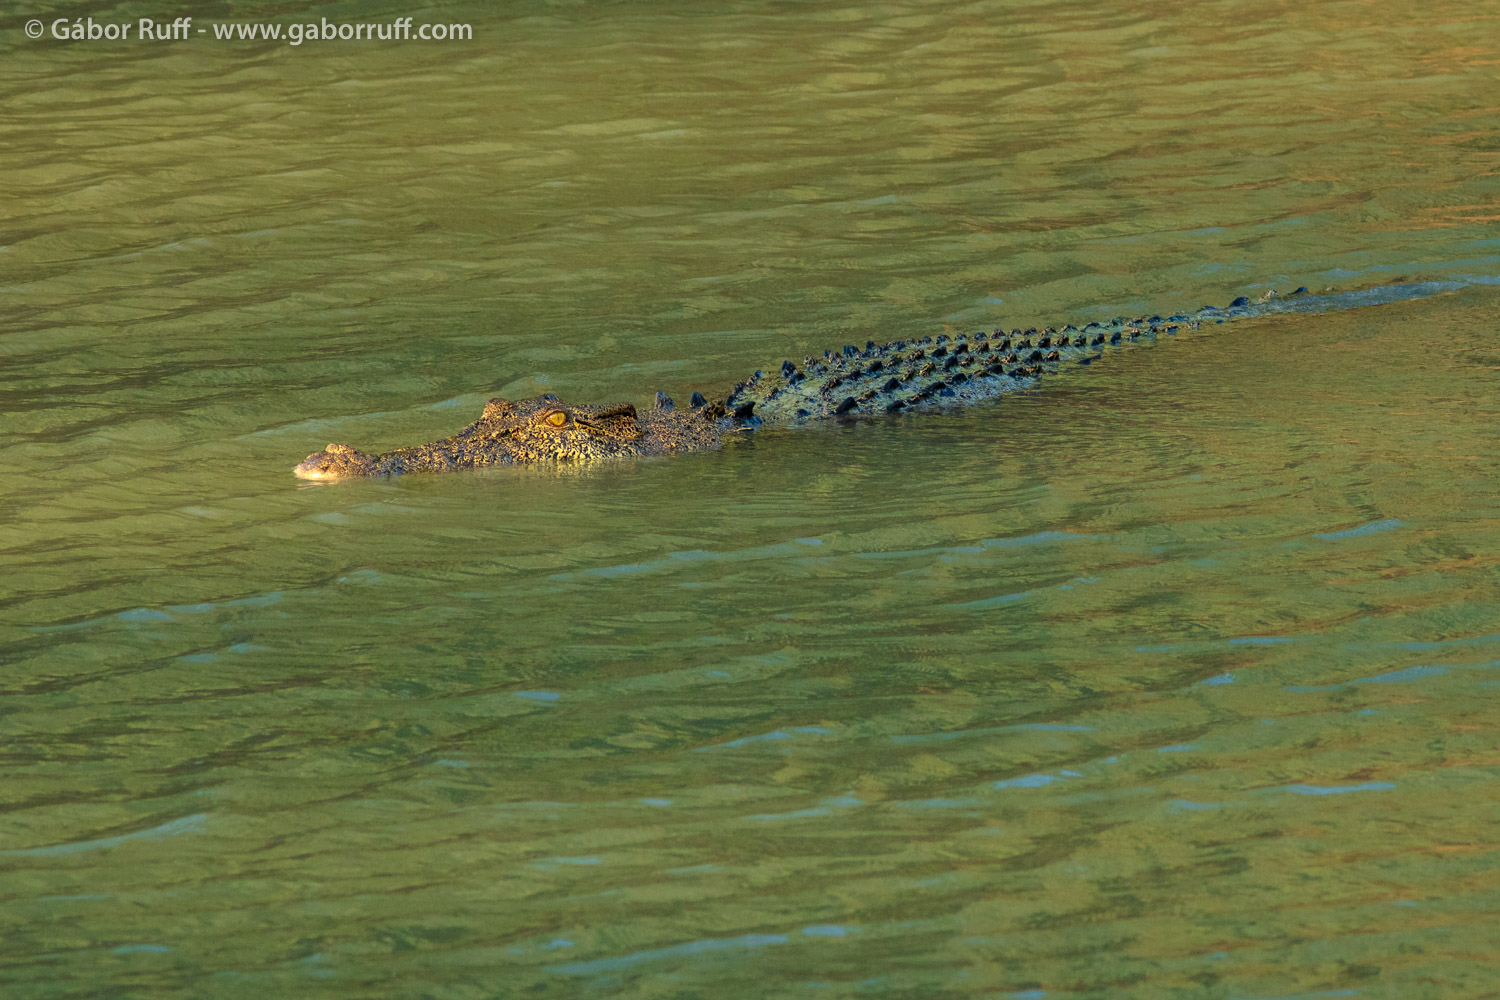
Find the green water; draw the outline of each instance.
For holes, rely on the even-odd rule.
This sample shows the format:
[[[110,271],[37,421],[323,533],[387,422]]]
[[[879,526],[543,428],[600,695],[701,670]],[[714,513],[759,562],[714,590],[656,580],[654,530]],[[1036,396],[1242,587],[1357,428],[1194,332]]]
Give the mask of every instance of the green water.
[[[194,17],[471,22],[470,43],[69,43],[25,38],[18,14],[0,28],[0,570],[0,994],[17,998],[276,997],[1452,997],[1499,992],[1500,499],[1499,239],[1500,22],[1488,3],[975,3],[962,4],[206,5]],[[848,342],[1173,310],[1301,284],[1353,288],[1401,278],[1464,281],[1464,289],[1419,302],[1205,328],[970,411],[757,435],[716,453],[576,470],[510,470],[329,485],[299,483],[290,467],[331,440],[376,450],[450,434],[497,392],[611,401],[725,388],[752,370]],[[152,12],[124,5],[34,15],[129,20]]]

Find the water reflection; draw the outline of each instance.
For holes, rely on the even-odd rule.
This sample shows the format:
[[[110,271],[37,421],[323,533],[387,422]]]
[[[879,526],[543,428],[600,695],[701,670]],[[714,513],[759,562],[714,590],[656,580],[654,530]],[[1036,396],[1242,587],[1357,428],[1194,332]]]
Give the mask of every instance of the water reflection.
[[[1493,50],[1474,5],[1327,6],[1136,8],[978,4],[716,8],[443,7],[443,16],[477,25],[473,46],[83,48],[0,39],[9,67],[3,329],[0,637],[7,774],[1,841],[6,995],[149,993],[726,995],[745,989],[840,995],[1421,995],[1439,980],[1481,994],[1493,979],[1492,726],[1496,681],[1494,301]],[[758,367],[851,341],[1181,310],[1295,286],[1357,288],[1400,280],[1463,286],[1428,299],[1328,315],[1281,311],[1160,343],[987,408],[760,435],[715,454],[586,469],[511,470],[322,487],[290,480],[289,464],[331,439],[378,449],[443,435],[495,393],[637,399],[725,387]]]

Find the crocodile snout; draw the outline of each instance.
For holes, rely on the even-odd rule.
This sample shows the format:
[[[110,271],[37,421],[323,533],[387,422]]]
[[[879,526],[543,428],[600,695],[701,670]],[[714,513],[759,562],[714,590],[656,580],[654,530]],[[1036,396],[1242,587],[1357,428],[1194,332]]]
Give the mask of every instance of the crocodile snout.
[[[331,442],[324,450],[311,454],[293,469],[294,473],[299,478],[315,480],[335,479],[351,476],[370,475],[374,473],[374,461],[370,456],[360,452],[350,446]]]

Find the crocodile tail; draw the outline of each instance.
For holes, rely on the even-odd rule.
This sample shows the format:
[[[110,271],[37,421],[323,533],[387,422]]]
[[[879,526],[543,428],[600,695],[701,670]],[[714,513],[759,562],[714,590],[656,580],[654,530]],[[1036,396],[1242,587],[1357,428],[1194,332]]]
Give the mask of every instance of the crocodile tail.
[[[761,419],[792,422],[831,417],[850,417],[966,404],[1023,388],[1067,362],[1091,363],[1106,345],[1151,335],[1153,323],[1120,319],[1111,325],[1092,324],[1083,330],[1075,327],[984,332],[954,337],[946,335],[878,344],[869,341],[862,350],[850,344],[819,359],[807,358],[801,366],[786,360],[771,377],[761,372],[735,387],[724,404],[731,413],[750,405]]]
[[[716,413],[742,426],[765,422],[794,423],[821,418],[862,416],[906,410],[952,407],[992,398],[1034,384],[1038,378],[1069,364],[1087,365],[1102,358],[1109,349],[1204,325],[1289,312],[1322,312],[1422,297],[1461,286],[1452,282],[1399,283],[1342,293],[1329,289],[1315,295],[1304,285],[1283,296],[1271,289],[1255,300],[1240,295],[1224,307],[1209,306],[1168,316],[1122,317],[1078,327],[1016,329],[898,341],[825,351],[821,359],[807,357],[800,365],[786,359],[771,375],[760,371],[734,387],[721,404],[710,404]]]

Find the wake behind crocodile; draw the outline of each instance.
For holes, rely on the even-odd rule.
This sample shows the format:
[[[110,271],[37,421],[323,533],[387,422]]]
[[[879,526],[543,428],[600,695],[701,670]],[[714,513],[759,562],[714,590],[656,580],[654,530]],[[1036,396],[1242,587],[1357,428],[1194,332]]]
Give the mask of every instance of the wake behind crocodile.
[[[320,480],[551,462],[577,462],[711,450],[721,447],[726,436],[766,425],[795,426],[813,421],[954,408],[985,402],[1036,385],[1044,377],[1103,360],[1109,352],[1210,325],[1275,314],[1332,312],[1425,297],[1464,287],[1460,281],[1429,281],[1315,294],[1302,287],[1285,296],[1270,292],[1255,301],[1241,296],[1225,307],[1205,306],[1195,312],[1090,322],[1086,325],[1003,330],[848,346],[796,364],[788,359],[770,374],[759,370],[724,395],[710,398],[695,391],[685,407],[658,390],[653,407],[639,411],[633,404],[568,404],[552,393],[513,402],[498,396],[488,401],[480,418],[449,438],[372,455],[345,444],[332,443],[294,467],[297,477]]]

